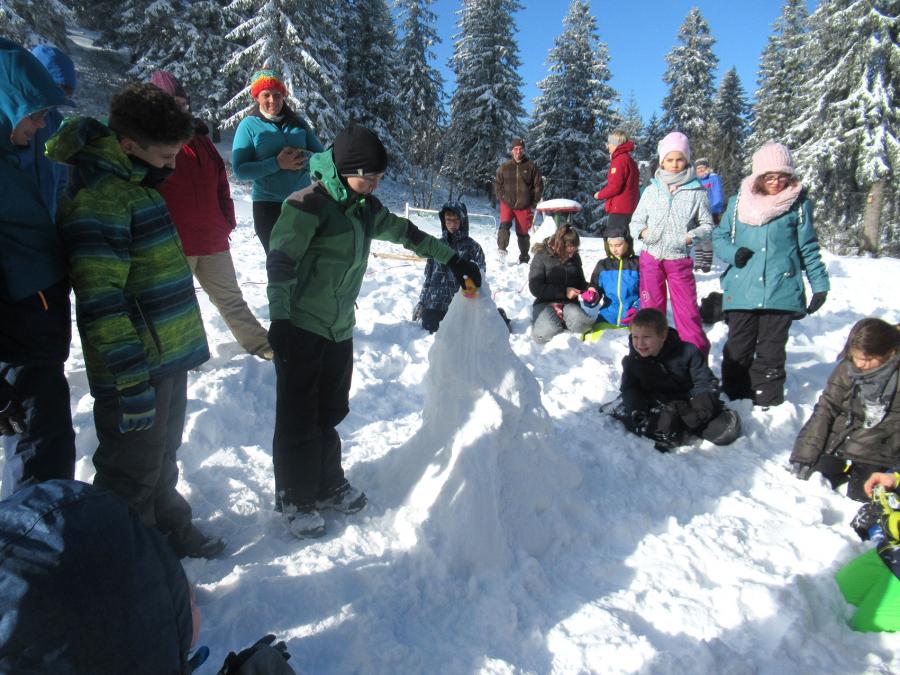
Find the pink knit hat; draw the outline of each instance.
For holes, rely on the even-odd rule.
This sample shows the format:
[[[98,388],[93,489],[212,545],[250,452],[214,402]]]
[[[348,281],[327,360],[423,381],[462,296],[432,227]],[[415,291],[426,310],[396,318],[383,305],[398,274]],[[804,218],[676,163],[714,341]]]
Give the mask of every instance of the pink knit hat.
[[[689,141],[686,135],[680,132],[671,132],[658,142],[658,155],[660,164],[670,152],[680,152],[684,155],[687,162],[690,163],[691,159],[691,151]]]
[[[167,94],[174,97],[178,96],[187,99],[188,97],[184,88],[178,79],[173,75],[167,71],[157,70],[152,73],[149,78],[149,82]]]
[[[794,175],[794,166],[790,151],[787,147],[779,143],[774,142],[770,142],[763,145],[752,157],[752,174],[754,177],[769,173],[782,173],[790,175]]]

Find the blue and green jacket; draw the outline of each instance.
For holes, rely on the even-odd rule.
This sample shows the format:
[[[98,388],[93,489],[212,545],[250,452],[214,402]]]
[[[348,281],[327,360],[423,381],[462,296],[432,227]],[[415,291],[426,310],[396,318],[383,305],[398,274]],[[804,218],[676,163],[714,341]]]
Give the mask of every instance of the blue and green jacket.
[[[195,367],[209,359],[207,342],[195,294],[192,275],[179,238],[159,192],[142,184],[147,169],[134,165],[124,153],[114,132],[92,118],[69,118],[47,145],[47,156],[73,166],[70,184],[59,209],[59,222],[76,297],[76,313],[92,394],[108,394],[134,387],[147,387],[159,378]]]
[[[600,259],[596,265],[591,275],[589,285],[594,287],[611,301],[607,306],[601,308],[598,320],[617,326],[623,325],[622,321],[631,309],[640,310],[639,295],[639,258],[631,252],[621,258],[616,257],[610,252],[607,243],[606,247],[607,257]]]
[[[66,361],[71,335],[71,321],[65,259],[63,248],[51,210],[37,180],[34,161],[23,164],[23,156],[34,152],[33,143],[24,149],[15,147],[9,139],[13,129],[25,116],[50,107],[71,104],[46,70],[32,54],[13,42],[0,38],[0,205],[0,317],[0,361],[28,365],[48,364]]]
[[[335,167],[331,149],[311,157],[310,168],[316,183],[288,197],[272,232],[267,263],[270,316],[272,320],[289,319],[293,325],[336,342],[351,339],[355,322],[354,307],[367,267],[371,241],[377,239],[397,243],[419,255],[447,264],[456,252],[447,244],[419,230],[407,219],[394,215],[373,196],[355,194],[343,183]]]
[[[310,185],[310,174],[308,170],[290,171],[280,169],[277,162],[277,156],[285,146],[321,153],[325,149],[316,134],[284,104],[282,121],[276,123],[263,117],[257,108],[238,125],[233,141],[231,161],[235,176],[240,180],[253,182],[252,201],[282,202],[292,193]]]

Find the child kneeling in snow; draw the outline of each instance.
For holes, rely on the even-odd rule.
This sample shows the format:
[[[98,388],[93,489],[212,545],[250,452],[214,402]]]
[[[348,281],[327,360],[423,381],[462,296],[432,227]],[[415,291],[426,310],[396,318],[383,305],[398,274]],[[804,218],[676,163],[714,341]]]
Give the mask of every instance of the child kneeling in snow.
[[[719,398],[718,383],[701,352],[695,345],[682,341],[674,329],[669,328],[665,316],[657,309],[641,309],[633,317],[629,354],[624,358],[621,385],[622,408],[616,414],[630,432],[653,439],[656,449],[664,452],[680,445],[686,432],[698,435],[717,445],[731,444],[740,434],[740,419],[735,412],[725,408]]]
[[[864,540],[873,540],[876,545],[841,568],[835,575],[835,579],[846,601],[858,608],[849,623],[854,630],[863,632],[900,631],[900,541],[900,502],[893,493],[900,485],[900,473],[895,472],[889,473],[873,473],[864,484],[864,490],[870,496],[875,495],[873,501],[863,506],[852,525]]]
[[[810,417],[798,435],[790,459],[792,473],[802,479],[808,479],[812,472],[818,471],[836,488],[848,481],[847,497],[860,501],[866,501],[863,483],[869,475],[900,464],[900,397],[898,393],[898,374],[900,370],[900,329],[880,319],[866,318],[857,322],[851,330],[842,354],[842,359],[831,375]]]
[[[614,326],[628,325],[640,306],[639,297],[639,258],[633,253],[626,237],[609,237],[605,243],[606,257],[599,260],[590,277],[589,290],[593,289],[599,298],[595,320],[605,322]]]
[[[432,333],[436,331],[445,315],[454,296],[460,287],[458,280],[448,266],[430,257],[425,264],[425,279],[418,304],[415,311],[415,316],[421,323],[422,327]],[[484,275],[485,269],[485,262],[483,250],[477,242],[469,236],[469,225],[466,204],[460,203],[446,203],[439,212],[442,231],[441,240],[450,246],[460,257],[474,262]]]

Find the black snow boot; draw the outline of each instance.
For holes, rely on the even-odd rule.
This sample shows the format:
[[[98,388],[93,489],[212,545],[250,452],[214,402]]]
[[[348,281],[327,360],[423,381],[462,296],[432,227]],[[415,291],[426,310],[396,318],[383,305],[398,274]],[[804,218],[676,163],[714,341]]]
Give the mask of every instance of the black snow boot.
[[[530,235],[521,235],[517,234],[518,247],[520,252],[519,259],[519,263],[528,263],[530,259],[529,253],[530,245]]]
[[[497,242],[498,248],[501,253],[506,253],[510,238],[510,232],[512,225],[511,223],[500,223],[500,225],[497,234]]]

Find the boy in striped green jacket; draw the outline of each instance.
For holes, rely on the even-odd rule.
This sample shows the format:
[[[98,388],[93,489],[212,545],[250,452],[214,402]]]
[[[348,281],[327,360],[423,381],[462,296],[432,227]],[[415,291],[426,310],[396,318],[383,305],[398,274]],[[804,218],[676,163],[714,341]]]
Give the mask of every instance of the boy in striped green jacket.
[[[124,88],[111,102],[108,128],[92,118],[70,118],[46,145],[49,158],[72,166],[68,194],[60,206],[58,222],[69,264],[76,301],[76,312],[91,392],[95,399],[94,418],[99,444],[93,458],[96,471],[94,483],[116,492],[134,508],[144,522],[164,532],[179,557],[215,557],[225,548],[222,539],[204,536],[192,523],[190,505],[176,490],[178,472],[175,453],[181,442],[186,409],[187,371],[208,360],[209,351],[190,272],[179,238],[160,195],[155,189],[174,169],[176,154],[193,133],[193,120],[170,96],[147,83]]]

